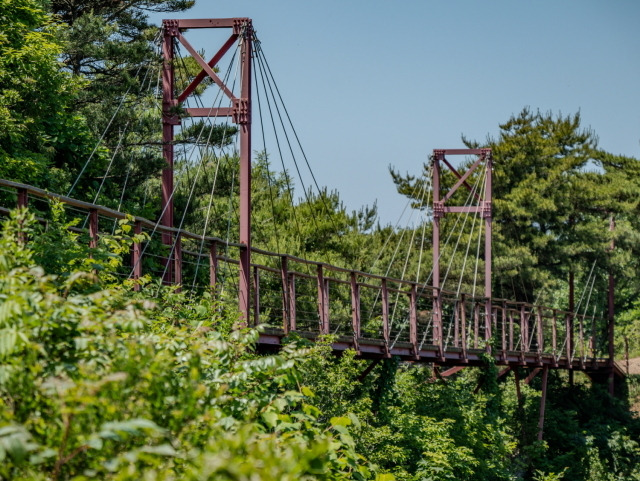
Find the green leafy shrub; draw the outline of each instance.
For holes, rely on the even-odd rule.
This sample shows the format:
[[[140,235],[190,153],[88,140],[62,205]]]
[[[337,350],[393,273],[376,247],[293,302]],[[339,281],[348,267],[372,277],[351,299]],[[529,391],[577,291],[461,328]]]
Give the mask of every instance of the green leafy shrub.
[[[113,282],[111,275],[118,266],[117,245],[113,239],[103,244],[103,252],[94,251],[94,260],[88,263],[71,261],[64,275],[54,275],[36,264],[34,250],[22,244],[20,232],[32,232],[35,227],[28,215],[20,214],[5,223],[0,241],[0,460],[0,479],[235,479],[366,479],[375,476],[368,464],[357,452],[347,424],[340,417],[328,421],[309,401],[312,392],[295,388],[306,351],[293,345],[274,356],[257,356],[251,351],[258,334],[254,329],[222,334],[215,327],[228,324],[215,309],[206,314],[201,308],[188,309],[189,299],[165,291],[153,302]],[[201,314],[196,323],[175,320],[195,313]],[[107,258],[96,274],[95,259]]]

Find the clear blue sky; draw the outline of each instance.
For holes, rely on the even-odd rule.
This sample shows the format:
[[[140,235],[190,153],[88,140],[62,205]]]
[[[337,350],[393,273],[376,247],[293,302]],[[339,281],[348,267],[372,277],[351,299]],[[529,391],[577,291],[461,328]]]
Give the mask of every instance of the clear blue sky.
[[[498,132],[498,125],[525,107],[568,114],[581,111],[583,126],[592,128],[599,137],[601,147],[613,153],[640,157],[640,1],[636,0],[541,0],[535,1],[421,0],[390,1],[374,0],[325,0],[316,2],[297,0],[197,0],[195,8],[178,16],[184,18],[251,17],[318,182],[338,191],[350,210],[378,200],[381,223],[395,223],[407,200],[396,193],[387,168],[391,164],[403,172],[417,173],[433,148],[461,148],[460,134],[479,141]],[[201,37],[196,43],[210,54],[219,47],[220,38],[212,37],[211,47],[204,45]]]

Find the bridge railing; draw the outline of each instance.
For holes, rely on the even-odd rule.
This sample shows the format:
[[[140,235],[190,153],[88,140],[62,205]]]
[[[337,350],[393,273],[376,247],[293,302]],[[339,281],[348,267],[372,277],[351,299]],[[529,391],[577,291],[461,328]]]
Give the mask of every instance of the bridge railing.
[[[447,356],[466,360],[470,352],[479,353],[491,351],[495,356],[509,362],[536,359],[558,365],[577,367],[606,357],[605,321],[599,317],[579,315],[558,309],[507,300],[467,295],[434,288],[425,284],[348,269],[252,247],[250,323],[265,325],[267,330],[285,335],[293,331],[312,337],[322,334],[332,334],[357,349],[362,345],[375,346],[383,353],[390,355],[397,348],[405,349],[417,358],[424,352],[432,352],[437,359]],[[244,245],[160,225],[144,218],[132,216],[134,233],[147,233],[148,241],[134,244],[120,275],[136,280],[146,273],[187,289],[211,289],[222,301],[237,302],[239,275],[239,254]],[[0,180],[0,191],[4,201],[20,206],[30,205],[38,214],[42,223],[47,221],[50,200],[55,199],[65,204],[68,218],[78,219],[74,228],[81,241],[95,247],[101,235],[114,232],[118,222],[128,216],[113,209],[80,201],[15,182]],[[8,208],[0,208],[0,213],[9,213]]]

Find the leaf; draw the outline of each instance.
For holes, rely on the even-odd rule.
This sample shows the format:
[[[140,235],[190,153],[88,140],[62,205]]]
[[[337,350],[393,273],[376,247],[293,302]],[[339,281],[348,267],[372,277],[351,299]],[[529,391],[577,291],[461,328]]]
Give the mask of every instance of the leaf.
[[[348,413],[347,415],[352,422],[355,428],[361,428],[361,424],[358,418],[355,414],[351,413]]]
[[[11,425],[0,428],[0,461],[3,461],[7,455],[18,465],[24,461],[29,451],[35,450],[38,446],[31,441],[31,435],[22,425]]]
[[[392,474],[387,473],[383,474],[377,474],[375,480],[376,481],[395,481],[396,479],[394,475]]]
[[[315,418],[317,418],[321,415],[321,411],[315,406],[307,404],[303,404],[302,409],[304,413]]]
[[[11,329],[7,328],[0,331],[0,358],[4,358],[8,357],[16,350],[17,338],[17,333],[15,329]]]
[[[332,417],[330,420],[330,424],[335,427],[338,426],[348,426],[352,424],[352,420],[350,418],[346,417]]]
[[[315,397],[315,394],[312,390],[306,386],[302,386],[301,389],[302,394],[306,396],[311,398]]]
[[[159,427],[153,421],[141,418],[125,421],[104,423],[98,435],[103,438],[108,439],[122,440],[129,436],[139,436],[144,434],[155,435],[164,434],[165,430]]]
[[[277,426],[278,422],[278,414],[272,411],[269,411],[262,414],[262,417],[265,422],[270,428],[274,428]]]
[[[163,445],[151,446],[145,446],[140,449],[141,452],[152,454],[155,454],[163,456],[177,456],[177,452],[175,450],[171,445],[167,444],[161,444]]]
[[[91,449],[100,450],[101,450],[103,446],[103,440],[99,437],[95,436],[97,437],[93,437],[86,443]]]

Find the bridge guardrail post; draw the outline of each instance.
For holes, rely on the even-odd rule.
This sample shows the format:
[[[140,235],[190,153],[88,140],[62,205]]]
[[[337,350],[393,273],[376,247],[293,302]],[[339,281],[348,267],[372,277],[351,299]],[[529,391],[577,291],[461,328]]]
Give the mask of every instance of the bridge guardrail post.
[[[484,332],[485,348],[486,352],[490,354],[491,352],[491,347],[490,342],[492,335],[493,311],[492,307],[491,298],[486,298],[485,303],[485,334]]]
[[[209,249],[209,282],[212,293],[215,293],[217,284],[218,276],[218,262],[217,247],[217,243],[215,240],[211,242]]]
[[[467,354],[467,338],[466,315],[466,296],[462,293],[460,307],[461,339],[461,349],[462,347],[461,355],[462,359],[466,362],[468,361]]]
[[[180,232],[175,236],[174,255],[174,284],[178,286],[182,285],[182,236]],[[176,292],[180,292],[182,290],[179,286],[176,290]]]
[[[498,323],[499,315],[500,308],[492,304],[491,309],[492,315],[491,320],[492,318],[492,323],[491,338],[495,338],[491,344],[497,346],[498,341],[497,340],[497,336],[499,331],[499,327]]]
[[[283,329],[284,333],[287,334],[289,333],[290,325],[290,316],[289,285],[288,260],[287,256],[281,256],[281,267],[280,265],[282,295]]]
[[[581,315],[579,318],[579,331],[580,353],[580,360],[579,358],[581,369],[584,369],[585,350],[584,327],[584,323],[585,315]]]
[[[542,354],[544,351],[544,320],[542,311],[542,307],[538,306],[536,309],[536,318],[538,334],[537,337],[538,344],[537,348],[538,358],[538,363],[542,364]]]
[[[433,317],[432,340],[433,345],[437,346],[440,350],[439,355],[443,355],[441,348],[442,344],[442,334],[443,330],[442,325],[442,309],[441,294],[440,289],[434,288],[433,307]]]
[[[553,308],[552,321],[552,352],[554,360],[554,365],[556,364],[557,354],[557,310]]]
[[[386,357],[391,357],[390,350],[390,336],[389,313],[389,299],[388,292],[387,279],[383,278],[381,281],[382,312],[382,331],[385,347],[385,353]]]
[[[350,274],[351,298],[352,326],[354,341],[354,346],[356,351],[359,351],[358,342],[358,338],[360,337],[361,329],[361,317],[360,294],[360,287],[357,281],[357,277],[356,273],[352,271]]]
[[[411,283],[410,291],[409,295],[410,299],[409,310],[409,339],[412,346],[413,356],[418,359],[419,355],[418,343],[417,310],[417,289],[415,283]],[[440,351],[440,355],[443,355],[442,351]]]
[[[26,188],[17,188],[17,208],[27,208],[28,204],[28,192]],[[22,222],[20,222],[18,237],[18,241],[22,244],[26,244],[27,240],[26,234],[22,229]]]
[[[142,251],[140,242],[134,242],[132,248],[131,255],[131,259],[133,280],[138,281],[142,275]],[[136,221],[134,224],[134,234],[138,235],[142,233],[142,225],[140,221]],[[135,282],[133,288],[134,291],[140,291],[140,284],[137,282]]]
[[[565,316],[565,330],[566,360],[567,366],[570,370],[572,367],[572,355],[573,349],[572,320],[572,314],[568,312]]]
[[[529,340],[528,317],[526,312],[526,308],[524,303],[522,303],[520,309],[520,316],[521,334],[520,332],[521,340],[521,352],[523,353],[528,352]]]
[[[490,302],[491,310],[491,333],[490,331],[491,336],[489,337],[492,337],[497,334],[498,330],[498,307],[497,307],[493,305],[493,301]]]
[[[514,309],[508,309],[509,325],[509,345],[508,349],[513,352],[514,350],[514,344],[515,330],[514,326],[515,322],[514,317]]]
[[[506,302],[502,301],[501,308],[502,320],[501,347],[502,353],[502,357],[503,361],[507,362],[507,331],[506,333],[507,325],[507,309]]]
[[[28,192],[26,188],[18,188],[17,191],[17,207],[20,208],[26,208],[28,205]]]
[[[479,305],[476,299],[474,299],[473,304],[474,331],[474,338],[473,345],[474,349],[478,349],[479,344],[478,339],[479,341]]]
[[[453,343],[454,347],[459,348],[460,340],[459,332],[460,326],[460,307],[461,301],[460,299],[455,301],[454,306],[454,330]],[[465,296],[461,295],[461,300]]]
[[[258,266],[254,265],[253,268],[253,278],[254,288],[253,290],[254,326],[258,326],[260,322],[260,272]]]
[[[92,250],[93,249],[97,248],[98,244],[98,226],[99,228],[98,219],[98,211],[95,209],[90,209],[89,212],[89,239],[90,237],[89,246]]]
[[[328,284],[324,278],[322,265],[321,264],[317,266],[318,301],[318,308],[320,329],[320,333],[325,335],[329,334],[329,320],[328,297]]]
[[[591,357],[594,362],[597,357],[597,353],[596,330],[596,320],[595,316],[591,316],[591,332],[590,341]]]
[[[297,330],[296,305],[296,278],[294,273],[288,273],[288,289],[289,287],[288,296],[289,302],[288,306],[289,310],[289,329],[293,331]]]

